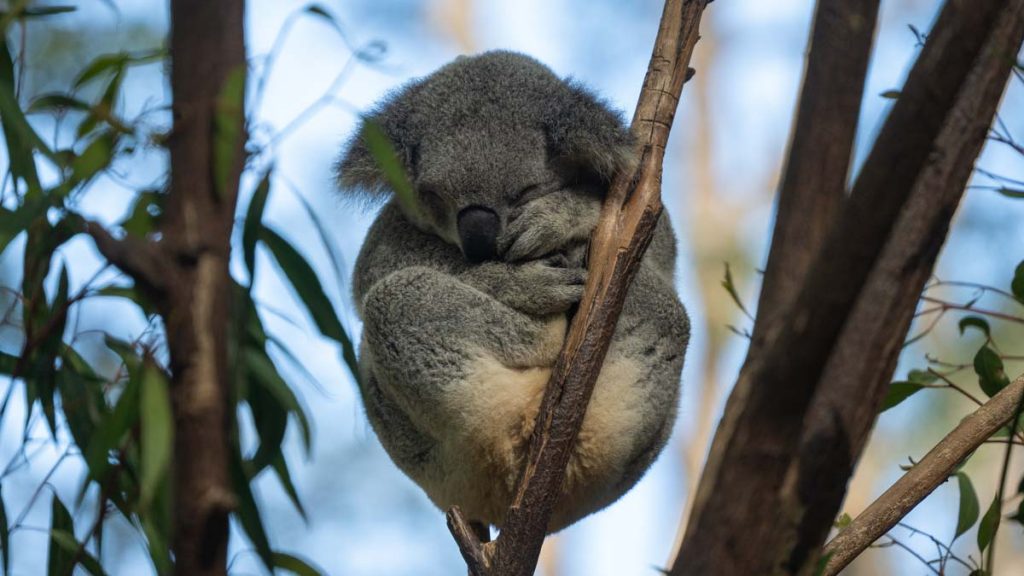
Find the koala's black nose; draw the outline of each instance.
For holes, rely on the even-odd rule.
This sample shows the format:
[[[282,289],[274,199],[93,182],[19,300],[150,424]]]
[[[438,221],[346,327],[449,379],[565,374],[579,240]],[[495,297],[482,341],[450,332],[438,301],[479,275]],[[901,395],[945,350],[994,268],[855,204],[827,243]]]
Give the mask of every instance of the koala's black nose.
[[[464,209],[458,214],[457,227],[463,250],[466,260],[472,263],[477,263],[497,258],[497,241],[500,225],[499,218],[495,212],[487,208],[476,206],[471,206]]]

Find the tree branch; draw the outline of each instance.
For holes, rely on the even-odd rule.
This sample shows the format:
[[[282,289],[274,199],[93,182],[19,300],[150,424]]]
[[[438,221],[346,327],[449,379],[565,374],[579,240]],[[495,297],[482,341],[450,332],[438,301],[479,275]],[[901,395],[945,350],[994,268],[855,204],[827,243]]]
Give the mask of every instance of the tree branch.
[[[824,421],[830,426],[819,430],[807,440],[804,435],[806,417],[831,359],[843,353],[841,336],[859,301],[863,303],[871,274],[891,238],[904,232],[896,227],[923,175],[937,159],[934,149],[988,37],[992,35],[1006,3],[998,0],[948,0],[874,145],[838,218],[787,314],[788,321],[768,326],[761,346],[752,346],[724,414],[699,486],[693,514],[671,574],[735,573],[739,574],[798,573],[814,562],[830,521],[824,503],[841,497],[852,469],[851,441],[833,413]],[[813,458],[815,450],[846,455],[839,470],[830,476],[820,501],[807,491],[812,475],[823,471]],[[930,230],[916,260],[930,268],[945,233],[945,226]],[[864,364],[874,357],[873,341],[862,342],[850,360]],[[898,301],[872,302],[891,311]],[[971,164],[970,145],[959,148]],[[947,223],[953,212],[950,208],[937,222]],[[845,397],[846,402],[863,403],[863,396]],[[912,317],[913,301],[903,311]]]
[[[167,259],[157,246],[146,240],[128,235],[121,239],[114,238],[100,223],[86,220],[84,224],[84,231],[93,238],[95,244],[101,255],[128,275],[144,292],[158,300],[166,293],[168,282],[168,274],[171,269],[168,265]]]
[[[1013,418],[1019,405],[1024,399],[1024,375],[1022,375],[970,415],[964,419],[917,463],[825,546],[824,555],[829,558],[823,574],[829,576],[836,574],[869,546],[892,528],[907,514],[949,477],[963,460]]]
[[[776,221],[760,294],[752,340],[755,344],[761,340],[772,322],[786,317],[786,312],[833,225],[846,192],[849,169],[880,0],[818,0],[796,121],[779,190]]]
[[[612,183],[599,222],[592,237],[589,259],[590,265],[585,292],[547,386],[532,435],[525,466],[499,536],[490,546],[493,551],[487,573],[505,576],[528,576],[533,574],[552,511],[560,494],[565,470],[629,286],[650,241],[662,209],[660,198],[661,170],[665,148],[683,85],[688,75],[688,64],[699,35],[699,22],[708,0],[667,0],[648,70],[631,128],[637,139],[640,161],[635,173],[617,175]],[[474,546],[465,542],[472,537],[466,534],[457,537],[463,550]]]

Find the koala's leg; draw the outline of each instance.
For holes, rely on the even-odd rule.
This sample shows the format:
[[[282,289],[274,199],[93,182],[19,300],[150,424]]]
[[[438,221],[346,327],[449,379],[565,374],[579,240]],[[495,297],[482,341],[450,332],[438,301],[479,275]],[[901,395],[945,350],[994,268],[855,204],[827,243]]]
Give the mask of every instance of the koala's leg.
[[[518,312],[446,272],[423,267],[410,267],[391,274],[377,283],[366,296],[364,314],[364,355],[369,355],[369,394],[400,426],[381,431],[387,424],[374,421],[379,436],[393,458],[401,457],[391,447],[415,444],[407,438],[390,438],[388,434],[407,435],[410,426],[434,441],[430,452],[416,463],[398,463],[419,483],[442,509],[456,503],[465,507],[470,517],[492,523],[499,522],[514,482],[525,413],[537,403],[564,338],[566,322],[561,314],[543,320]]]

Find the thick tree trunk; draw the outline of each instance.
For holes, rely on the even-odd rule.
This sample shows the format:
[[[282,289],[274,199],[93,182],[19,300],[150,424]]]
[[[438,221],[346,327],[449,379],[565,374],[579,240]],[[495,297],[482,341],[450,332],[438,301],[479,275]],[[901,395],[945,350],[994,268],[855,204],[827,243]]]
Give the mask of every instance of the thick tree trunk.
[[[877,410],[925,278],[930,271],[1007,78],[1021,37],[999,33],[1000,23],[1020,24],[1019,0],[948,0],[854,185],[789,307],[769,295],[785,311],[786,322],[772,322],[760,327],[727,408],[702,477],[693,516],[671,574],[810,574]],[[997,73],[979,75],[978,70],[995,37],[1002,38],[1003,59]],[[986,95],[964,113],[962,94],[970,88]],[[848,379],[835,367],[860,368],[866,380]],[[916,216],[926,215],[927,228],[919,229]],[[760,323],[778,312],[761,310]],[[828,1],[819,2],[819,26]],[[866,332],[850,332],[853,325],[870,327]],[[811,154],[794,145],[791,154]],[[816,63],[808,64],[808,83]],[[790,157],[789,166],[803,161]]]

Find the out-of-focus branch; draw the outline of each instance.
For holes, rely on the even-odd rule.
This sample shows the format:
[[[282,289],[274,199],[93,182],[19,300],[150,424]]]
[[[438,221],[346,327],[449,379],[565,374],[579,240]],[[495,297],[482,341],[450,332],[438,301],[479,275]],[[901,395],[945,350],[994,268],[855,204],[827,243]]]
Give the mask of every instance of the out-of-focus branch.
[[[887,532],[952,474],[958,465],[984,442],[1012,419],[1024,397],[1024,376],[1020,376],[965,419],[865,510],[825,546],[824,553],[828,560],[823,574],[827,576],[835,575],[875,541]]]
[[[825,420],[833,426],[819,429],[811,438],[805,437],[805,420],[832,358],[842,355],[840,337],[862,295],[887,243],[901,244],[898,222],[922,176],[939,157],[935,152],[941,130],[950,122],[957,99],[988,39],[993,35],[1008,3],[996,0],[948,0],[872,149],[841,212],[787,312],[787,321],[768,324],[759,343],[751,348],[714,441],[684,541],[671,572],[676,575],[719,574],[805,573],[816,560],[819,547],[827,534],[831,512],[825,504],[842,495],[852,470],[851,440],[835,417]],[[946,232],[943,226],[924,236],[927,241],[916,253],[929,269]],[[820,469],[815,450],[847,455],[837,471]],[[864,364],[877,360],[872,341],[860,342],[851,360]],[[827,494],[816,495],[807,490],[815,473],[825,473]],[[959,149],[973,163],[970,145]],[[866,402],[862,394],[845,400],[856,403]],[[887,309],[894,302],[873,302]],[[906,307],[912,316],[913,301]],[[953,209],[946,212],[946,226]]]
[[[776,221],[758,304],[758,316],[754,328],[752,342],[757,345],[773,321],[783,318],[834,223],[847,190],[847,180],[880,0],[819,0],[817,4],[805,72],[796,119],[779,190]]]
[[[802,545],[816,548],[822,543],[843,501],[846,482],[865,447],[900,354],[920,295],[932,272],[949,227],[997,109],[1024,33],[1024,0],[1011,0],[997,17],[996,25],[961,90],[942,130],[931,148],[931,155],[897,221],[892,238],[887,242],[842,332],[805,419],[798,459],[791,466],[790,498],[805,510],[800,530]]]
[[[648,70],[631,127],[638,142],[640,160],[635,173],[618,174],[613,181],[591,243],[589,272],[585,292],[544,395],[517,490],[497,540],[485,546],[483,563],[469,566],[477,575],[528,576],[533,574],[552,511],[560,495],[566,467],[629,286],[650,241],[662,209],[660,194],[662,160],[683,84],[689,75],[687,66],[699,36],[699,22],[708,0],[667,0]],[[472,550],[474,545],[460,540],[460,550]],[[458,527],[460,512],[452,509],[450,515]],[[462,530],[453,533],[459,540],[469,536]]]
[[[171,271],[165,256],[157,246],[146,240],[128,235],[121,239],[114,238],[101,224],[91,221],[84,221],[84,231],[92,238],[101,255],[133,279],[139,287],[150,294],[159,297],[165,293]]]

